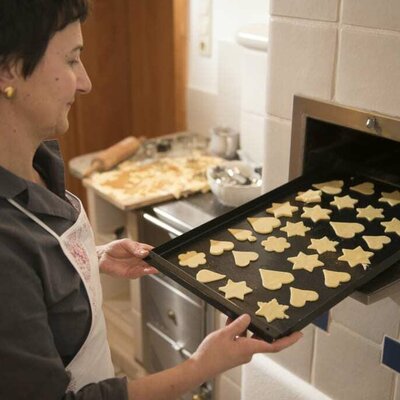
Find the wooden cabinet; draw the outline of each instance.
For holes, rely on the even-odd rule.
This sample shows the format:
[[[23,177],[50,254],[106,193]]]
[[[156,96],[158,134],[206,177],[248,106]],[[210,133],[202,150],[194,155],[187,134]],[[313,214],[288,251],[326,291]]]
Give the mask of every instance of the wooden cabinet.
[[[186,129],[185,99],[186,77],[186,66],[187,0],[181,0],[101,0],[92,0],[93,6],[92,14],[83,25],[84,47],[82,58],[93,84],[93,88],[90,94],[78,97],[70,113],[70,129],[60,141],[66,163],[73,157],[105,148],[129,135],[153,137]],[[74,178],[67,172],[67,187],[85,200],[85,193],[79,180]]]

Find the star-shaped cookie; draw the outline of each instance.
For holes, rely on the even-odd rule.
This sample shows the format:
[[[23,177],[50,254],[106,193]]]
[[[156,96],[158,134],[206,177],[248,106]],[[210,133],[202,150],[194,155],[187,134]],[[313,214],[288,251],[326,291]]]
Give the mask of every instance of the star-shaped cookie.
[[[381,202],[385,202],[392,206],[394,206],[398,204],[400,204],[400,191],[396,190],[392,192],[383,192],[381,193],[382,197],[378,200]]]
[[[373,256],[375,254],[372,252],[365,251],[360,247],[362,246],[359,246],[354,249],[342,249],[342,251],[343,255],[338,258],[339,261],[344,261],[348,263],[350,267],[354,267],[360,264],[362,265],[364,269],[367,269],[367,266],[371,264],[370,263],[369,258]]]
[[[272,203],[272,207],[266,209],[266,212],[274,215],[275,218],[284,217],[292,217],[294,212],[298,211],[298,207],[294,206],[291,205],[289,201],[288,201],[284,203]]]
[[[310,189],[305,192],[299,192],[295,199],[295,200],[300,201],[306,203],[317,203],[321,202],[321,198],[322,192],[321,190],[314,190]]]
[[[311,239],[311,244],[306,248],[310,249],[315,250],[319,253],[317,254],[322,254],[326,252],[335,252],[338,243],[339,242],[330,240],[325,236],[320,239]]]
[[[383,212],[383,208],[375,208],[370,205],[366,206],[368,207],[362,208],[356,208],[357,213],[356,217],[359,218],[365,218],[370,222],[377,218],[384,218]]]
[[[301,215],[302,218],[310,218],[314,223],[319,221],[320,220],[328,220],[330,219],[329,215],[333,212],[329,209],[322,208],[318,205],[317,205],[313,207],[303,207],[303,211],[305,211]]]
[[[259,316],[263,316],[268,322],[272,322],[276,319],[288,319],[289,317],[285,312],[290,306],[279,304],[275,298],[268,302],[256,302],[259,308],[255,314]]]
[[[280,228],[280,230],[286,232],[288,237],[297,236],[305,236],[305,233],[311,229],[307,227],[306,227],[302,221],[295,223],[287,222],[285,227]]]
[[[249,287],[247,285],[245,281],[235,282],[229,279],[227,285],[218,288],[221,292],[225,293],[225,298],[229,299],[233,298],[237,298],[238,299],[243,300],[245,295],[252,292],[253,290]]]
[[[339,211],[340,210],[347,208],[354,208],[354,204],[358,203],[358,200],[353,198],[348,195],[344,195],[346,196],[334,196],[334,200],[330,202],[330,205],[337,207]]]
[[[300,251],[297,256],[293,257],[289,257],[287,260],[293,264],[293,270],[297,270],[302,269],[312,272],[316,267],[324,266],[324,263],[318,259],[318,254],[308,255],[305,254]]]
[[[395,233],[400,236],[400,220],[396,218],[393,218],[391,221],[387,221],[381,222],[381,225],[385,227],[385,232],[390,233],[392,232]]]

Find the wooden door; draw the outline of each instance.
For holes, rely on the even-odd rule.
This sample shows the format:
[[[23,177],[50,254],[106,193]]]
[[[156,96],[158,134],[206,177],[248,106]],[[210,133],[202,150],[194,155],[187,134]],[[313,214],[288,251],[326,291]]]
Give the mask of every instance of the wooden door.
[[[92,14],[83,25],[84,47],[82,58],[93,85],[92,93],[84,96],[78,96],[70,114],[70,129],[61,140],[63,154],[66,162],[74,157],[103,149],[129,135],[153,137],[186,129],[186,105],[187,13],[187,0],[93,0]],[[80,181],[74,178],[67,172],[67,188],[85,200],[84,191]]]

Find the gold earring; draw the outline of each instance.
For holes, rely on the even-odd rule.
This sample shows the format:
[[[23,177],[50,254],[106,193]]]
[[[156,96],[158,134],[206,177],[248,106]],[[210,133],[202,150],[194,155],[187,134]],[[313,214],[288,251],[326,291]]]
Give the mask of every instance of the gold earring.
[[[12,99],[14,97],[15,93],[15,88],[11,86],[9,86],[4,89],[4,94],[7,100],[8,99]]]

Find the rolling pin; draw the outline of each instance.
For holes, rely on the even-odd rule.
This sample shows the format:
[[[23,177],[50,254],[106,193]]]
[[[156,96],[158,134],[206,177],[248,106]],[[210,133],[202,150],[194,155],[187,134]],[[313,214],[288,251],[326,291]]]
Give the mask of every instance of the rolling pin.
[[[137,138],[133,136],[129,136],[120,141],[108,148],[98,153],[93,159],[89,168],[85,171],[83,175],[85,178],[89,176],[94,172],[101,172],[106,171],[110,169],[122,161],[136,153],[136,152],[145,139],[145,137]]]

